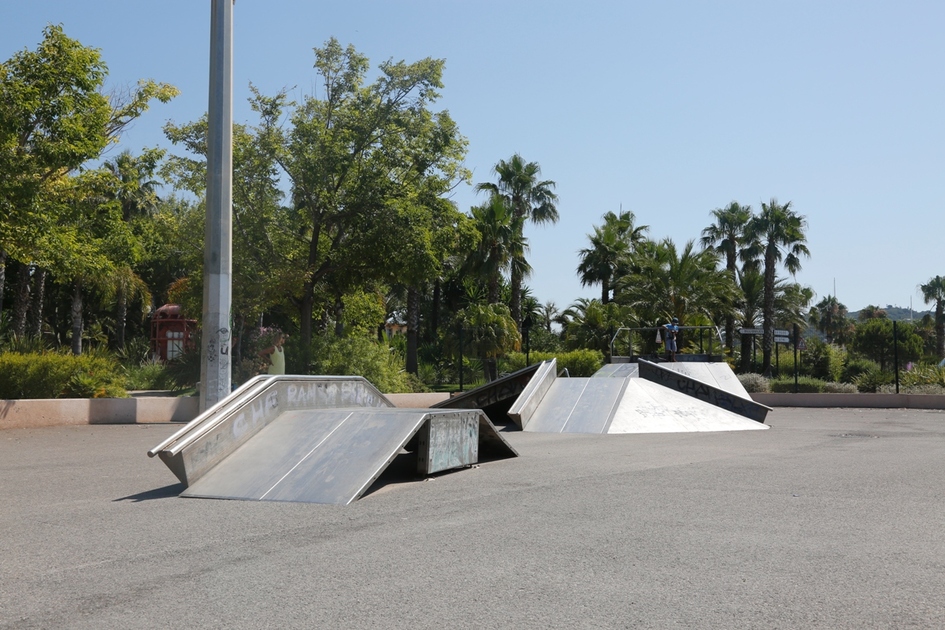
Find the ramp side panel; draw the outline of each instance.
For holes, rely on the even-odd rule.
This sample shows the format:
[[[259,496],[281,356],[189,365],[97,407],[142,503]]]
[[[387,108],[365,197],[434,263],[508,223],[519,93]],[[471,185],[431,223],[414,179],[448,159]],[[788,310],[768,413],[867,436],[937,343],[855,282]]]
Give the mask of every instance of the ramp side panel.
[[[689,377],[717,387],[742,398],[751,399],[748,393],[728,364],[716,362],[712,363],[689,363],[677,362],[659,364],[661,368],[669,369]]]
[[[628,379],[626,389],[607,433],[659,433],[749,430],[764,430],[770,427],[644,379]]]
[[[757,422],[763,423],[770,408],[754,401],[749,398],[742,398],[719,388],[681,373],[647,361],[640,361],[640,377],[668,388],[751,419]]]
[[[524,429],[525,431],[558,433],[563,431],[566,424],[579,400],[588,380],[584,378],[563,378],[555,379],[532,418]]]
[[[270,378],[268,386],[250,399],[240,401],[228,409],[221,409],[214,417],[215,425],[196,439],[188,440],[185,435],[179,444],[172,445],[159,453],[163,461],[180,477],[176,470],[184,474],[181,481],[188,485],[196,481],[283,413],[301,409],[362,407],[373,408],[389,408],[393,405],[369,383],[361,378],[318,377],[314,378],[279,376]],[[200,417],[193,424],[199,424]]]
[[[531,419],[543,398],[556,380],[556,358],[542,362],[534,375],[508,411],[508,416],[521,428],[525,427]]]

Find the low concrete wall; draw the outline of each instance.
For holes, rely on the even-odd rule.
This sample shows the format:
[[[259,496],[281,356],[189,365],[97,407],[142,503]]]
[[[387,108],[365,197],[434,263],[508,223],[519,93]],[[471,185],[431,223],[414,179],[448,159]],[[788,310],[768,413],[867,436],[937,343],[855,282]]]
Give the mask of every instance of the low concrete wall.
[[[40,399],[0,400],[0,429],[43,427],[48,426],[98,424],[127,424],[188,422],[197,416],[199,401],[198,397],[139,397],[141,398],[101,399]]]
[[[447,392],[430,392],[426,393],[412,393],[384,394],[397,408],[428,408],[435,404],[449,399],[451,395]]]
[[[757,402],[773,407],[807,407],[830,408],[896,408],[919,409],[945,409],[945,395],[890,394],[846,393],[753,393],[749,395]]]

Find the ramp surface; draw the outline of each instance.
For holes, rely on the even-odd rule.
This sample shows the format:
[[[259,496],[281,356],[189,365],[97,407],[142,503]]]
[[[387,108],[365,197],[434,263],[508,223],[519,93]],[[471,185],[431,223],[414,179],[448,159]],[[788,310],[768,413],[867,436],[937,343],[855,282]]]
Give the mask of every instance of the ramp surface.
[[[481,411],[430,412],[426,410],[349,408],[341,409],[285,412],[187,489],[181,496],[192,497],[320,503],[345,505],[359,498],[401,451],[403,447],[425,424],[438,417],[461,418],[466,426],[480,428]],[[472,435],[472,442],[454,441],[445,446],[453,449],[439,469],[478,462],[478,435]],[[454,452],[470,445],[473,453]],[[514,450],[506,444],[506,456],[515,455]]]
[[[629,378],[626,390],[613,416],[608,433],[658,433],[747,430],[765,430],[768,426],[655,383],[639,378]]]
[[[585,433],[606,433],[610,420],[624,390],[627,379],[607,378],[556,378],[548,390],[535,412],[525,426],[523,430],[537,432]]]

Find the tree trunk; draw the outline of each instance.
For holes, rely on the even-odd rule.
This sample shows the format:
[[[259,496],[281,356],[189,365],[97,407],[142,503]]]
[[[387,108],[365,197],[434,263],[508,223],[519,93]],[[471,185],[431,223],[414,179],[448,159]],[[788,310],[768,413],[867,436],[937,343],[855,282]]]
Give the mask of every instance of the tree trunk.
[[[5,277],[7,254],[5,250],[0,249],[0,322],[2,322],[3,302],[5,287]]]
[[[765,264],[763,310],[763,342],[762,346],[763,352],[762,374],[766,377],[772,377],[772,366],[771,362],[774,343],[774,296],[775,274],[775,261],[772,255],[766,255]]]
[[[308,374],[312,359],[311,355],[313,322],[314,296],[313,287],[310,282],[306,282],[303,289],[303,294],[299,304],[300,326],[300,352],[303,369],[303,373]]]
[[[21,339],[26,335],[27,319],[30,303],[30,268],[28,264],[18,263],[17,268],[17,280],[13,316],[11,326],[12,330],[16,337]]]
[[[510,282],[511,294],[510,306],[511,316],[517,327],[520,329],[522,319],[521,314],[521,298],[522,276],[521,271],[516,269],[517,266],[513,263]]]
[[[939,300],[936,304],[935,324],[937,351],[937,357],[940,359],[945,358],[945,303]]]
[[[753,336],[751,335],[741,335],[741,356],[740,371],[743,373],[748,373],[751,367]]]
[[[80,280],[74,280],[74,290],[71,309],[72,321],[72,353],[75,355],[81,355],[82,351],[83,311],[82,284]]]
[[[431,309],[430,316],[430,323],[429,327],[430,333],[428,341],[432,342],[436,340],[437,338],[439,319],[439,313],[441,298],[441,283],[439,278],[437,278],[434,283]]]
[[[127,293],[124,288],[118,288],[118,299],[116,319],[116,346],[119,350],[124,348],[125,342],[125,335],[128,304]]]
[[[43,268],[37,267],[33,280],[33,290],[31,312],[32,327],[31,331],[31,335],[37,338],[42,337],[43,327],[43,312],[45,288],[45,280],[47,276],[47,270]]]
[[[341,297],[337,297],[334,304],[334,309],[335,329],[334,333],[336,337],[340,338],[344,336],[344,324],[343,320],[344,308],[343,302]]]
[[[413,286],[407,288],[407,328],[406,361],[406,372],[416,375],[418,372],[418,359],[419,311],[419,291]]]
[[[601,280],[602,290],[602,294],[601,301],[603,305],[608,304],[610,295],[610,288],[609,281],[605,278]]]

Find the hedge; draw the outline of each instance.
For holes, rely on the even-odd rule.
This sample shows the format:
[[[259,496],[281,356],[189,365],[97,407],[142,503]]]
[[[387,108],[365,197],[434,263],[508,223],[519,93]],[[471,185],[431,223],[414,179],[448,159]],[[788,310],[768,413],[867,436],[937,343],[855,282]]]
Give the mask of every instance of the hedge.
[[[0,353],[0,399],[92,398],[115,397],[127,397],[127,393],[122,384],[122,378],[119,365],[115,360],[107,357],[86,355],[78,356],[48,352],[23,354],[13,353]]]

